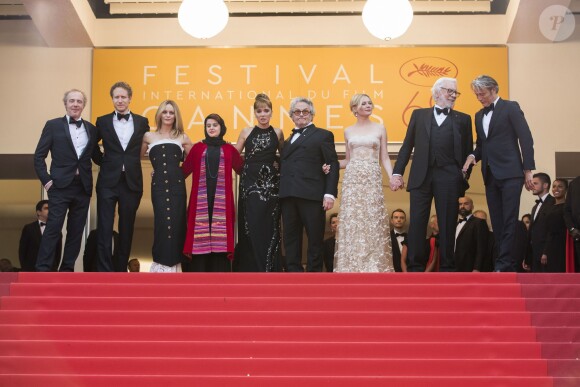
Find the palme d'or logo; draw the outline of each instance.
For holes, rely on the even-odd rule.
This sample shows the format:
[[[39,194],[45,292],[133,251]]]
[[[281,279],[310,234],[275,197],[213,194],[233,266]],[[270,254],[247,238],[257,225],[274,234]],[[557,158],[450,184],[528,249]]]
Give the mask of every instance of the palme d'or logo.
[[[418,86],[431,87],[436,79],[442,77],[447,77],[456,78],[458,73],[458,68],[454,63],[446,59],[438,57],[418,57],[405,62],[400,68],[399,73],[402,79],[411,84]]]

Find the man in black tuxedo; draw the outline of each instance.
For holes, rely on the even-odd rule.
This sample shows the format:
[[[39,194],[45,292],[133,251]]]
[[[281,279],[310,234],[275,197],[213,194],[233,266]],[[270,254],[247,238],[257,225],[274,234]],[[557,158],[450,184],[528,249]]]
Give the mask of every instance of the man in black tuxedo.
[[[407,244],[407,233],[405,232],[406,218],[406,212],[399,208],[391,212],[390,223],[391,221],[391,229],[390,234],[391,238],[393,261],[395,272],[403,272],[403,263],[402,258],[403,246]]]
[[[548,193],[551,186],[551,178],[545,173],[537,173],[533,175],[532,185],[533,185],[532,191],[538,198],[531,211],[532,220],[529,233],[530,238],[529,240],[531,247],[531,257],[527,257],[526,266],[531,267],[531,272],[546,272],[547,268],[547,261],[543,262],[541,258],[544,253],[545,244],[548,232],[547,216],[555,202],[554,197]]]
[[[425,271],[427,259],[425,249],[425,240],[431,205],[434,198],[440,233],[440,271],[454,271],[453,253],[455,228],[458,210],[457,199],[465,194],[467,173],[462,173],[463,162],[473,148],[471,117],[466,114],[453,110],[456,99],[460,94],[457,90],[457,81],[452,78],[439,78],[432,88],[433,101],[437,104],[432,108],[415,109],[412,113],[406,135],[394,167],[391,189],[396,190],[404,186],[403,175],[413,149],[414,155],[407,188],[410,193],[410,222],[408,240],[408,271]]]
[[[31,272],[35,271],[38,253],[42,236],[46,227],[46,223],[48,218],[49,209],[48,200],[41,200],[36,205],[36,212],[37,220],[24,226],[21,234],[19,246],[19,260],[22,271]],[[57,271],[60,261],[62,250],[62,234],[61,232],[54,254],[50,271]]]
[[[329,224],[332,236],[324,241],[323,246],[323,261],[326,272],[333,272],[334,264],[334,257],[336,241],[336,234],[338,226],[338,213],[331,213],[329,220]]]
[[[110,88],[110,93],[115,109],[113,113],[98,117],[96,124],[98,131],[98,139],[103,141],[104,156],[100,150],[95,162],[101,166],[96,186],[97,196],[98,264],[98,271],[109,271],[126,272],[132,244],[135,218],[143,192],[143,181],[140,156],[143,137],[149,129],[148,118],[130,112],[129,107],[132,96],[132,89],[127,83],[117,82]],[[112,242],[115,211],[118,204],[119,260],[114,264],[112,258]]]
[[[498,255],[495,265],[494,271],[516,271],[516,261],[512,254],[519,212],[521,191],[524,184],[528,190],[532,190],[532,174],[531,170],[535,169],[533,141],[529,127],[517,102],[502,99],[498,97],[499,87],[494,79],[484,74],[473,80],[471,86],[476,96],[483,107],[475,116],[477,138],[475,151],[467,157],[463,169],[465,171],[482,159],[482,173],[486,190],[486,197],[498,250]]]
[[[575,256],[575,272],[580,272],[580,175],[570,182],[565,204],[564,217],[566,225],[571,236],[574,240]]]
[[[488,235],[489,231],[486,221],[473,216],[472,212],[474,207],[472,199],[468,197],[462,197],[458,199],[459,205],[459,214],[460,218],[457,224],[456,231],[455,254],[455,263],[457,272],[480,272],[485,271],[489,266],[488,261],[492,259],[489,255]]]
[[[87,100],[85,95],[81,90],[74,89],[65,93],[63,101],[66,109],[66,116],[47,121],[43,130],[34,155],[34,164],[37,175],[47,191],[50,209],[39,249],[36,265],[36,271],[51,271],[65,218],[67,218],[67,233],[62,260],[59,271],[74,271],[74,265],[79,253],[93,186],[91,157],[96,145],[96,129],[90,122],[80,119]],[[52,159],[49,173],[47,168],[46,159],[50,151]]]
[[[316,127],[312,121],[315,111],[311,100],[301,97],[292,100],[290,108],[290,115],[295,125],[293,132],[284,145],[281,156],[280,183],[279,195],[281,202],[284,244],[286,257],[287,271],[298,272],[304,271],[301,263],[303,230],[305,229],[308,238],[307,261],[306,271],[322,271],[322,249],[325,225],[325,211],[332,209],[337,195],[337,188],[339,176],[339,166],[334,144],[334,136],[330,131]],[[326,175],[322,169],[323,164],[330,164],[330,172]]]

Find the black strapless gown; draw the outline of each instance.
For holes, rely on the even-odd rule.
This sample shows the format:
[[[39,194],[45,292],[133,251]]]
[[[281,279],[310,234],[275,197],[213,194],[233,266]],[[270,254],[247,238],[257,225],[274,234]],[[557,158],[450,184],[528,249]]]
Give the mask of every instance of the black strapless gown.
[[[152,251],[153,261],[166,266],[174,266],[184,259],[183,250],[186,228],[186,192],[185,181],[180,166],[183,153],[181,147],[174,143],[162,143],[152,147],[149,152],[149,157],[154,170],[151,186],[151,197],[154,213],[154,237]]]

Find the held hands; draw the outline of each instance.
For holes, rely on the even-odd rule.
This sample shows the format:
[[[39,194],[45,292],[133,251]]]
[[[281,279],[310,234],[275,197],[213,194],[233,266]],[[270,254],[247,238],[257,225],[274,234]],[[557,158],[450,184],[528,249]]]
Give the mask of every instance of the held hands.
[[[533,174],[531,170],[525,170],[524,172],[525,182],[525,186],[528,191],[531,191],[533,188]]]
[[[541,264],[543,265],[547,265],[548,258],[546,254],[543,254],[541,257]]]
[[[334,200],[332,198],[328,197],[324,197],[323,202],[323,208],[326,212],[327,211],[333,208],[334,204]]]
[[[576,241],[580,241],[580,230],[576,228],[570,233],[570,234],[572,238]]]
[[[474,156],[473,155],[469,155],[466,159],[466,160],[462,169],[465,177],[465,174],[471,166],[476,164],[476,161]]]
[[[405,184],[402,176],[392,176],[390,180],[390,188],[392,191],[396,191],[400,189],[404,188]]]

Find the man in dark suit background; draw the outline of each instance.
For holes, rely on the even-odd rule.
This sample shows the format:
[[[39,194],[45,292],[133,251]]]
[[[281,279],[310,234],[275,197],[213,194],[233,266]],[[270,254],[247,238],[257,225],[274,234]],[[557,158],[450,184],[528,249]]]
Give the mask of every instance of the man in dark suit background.
[[[96,124],[98,131],[98,141],[102,140],[104,154],[99,151],[95,161],[100,167],[96,188],[97,198],[98,259],[98,271],[104,271],[126,272],[131,249],[136,215],[143,192],[143,182],[140,155],[143,137],[149,129],[148,118],[132,113],[129,109],[132,96],[132,89],[126,82],[117,82],[110,88],[110,93],[115,109],[113,113],[98,117]],[[112,241],[115,212],[118,205],[119,259],[115,265],[112,259]]]
[[[569,232],[574,241],[575,253],[575,272],[580,272],[580,175],[570,182],[567,194],[564,213],[564,218]]]
[[[403,264],[402,258],[403,246],[407,244],[407,234],[405,230],[406,222],[406,212],[399,208],[392,211],[390,219],[391,227],[390,233],[391,239],[393,259],[393,265],[396,272],[403,272],[402,264]]]
[[[499,88],[497,81],[486,75],[481,75],[472,81],[472,89],[483,108],[475,114],[475,121],[477,137],[475,150],[466,159],[463,170],[467,170],[481,160],[482,164],[481,168],[486,190],[486,197],[498,250],[498,256],[494,267],[494,271],[516,271],[516,261],[512,254],[519,212],[521,191],[524,184],[528,190],[532,189],[532,171],[535,167],[534,158],[533,140],[529,127],[517,102],[502,99],[498,96]]]
[[[336,234],[338,226],[338,213],[331,213],[329,220],[329,224],[332,236],[324,241],[323,248],[323,261],[326,272],[333,272],[334,264],[334,257],[336,241]]]
[[[457,224],[456,231],[455,254],[455,263],[457,272],[480,272],[485,271],[490,266],[488,262],[491,258],[489,255],[488,235],[489,231],[486,221],[473,216],[472,212],[474,207],[472,199],[468,197],[462,197],[458,199],[459,207],[459,214],[460,218]]]
[[[530,225],[529,238],[531,257],[529,255],[526,261],[526,265],[531,268],[531,272],[546,272],[547,266],[547,262],[542,262],[541,258],[544,253],[545,244],[548,232],[547,216],[555,202],[554,198],[549,192],[551,185],[551,178],[545,173],[535,173],[532,181],[533,187],[532,191],[538,198],[531,211],[532,221]]]
[[[24,226],[21,235],[19,245],[19,260],[22,271],[31,272],[35,271],[38,253],[41,241],[42,235],[45,229],[49,211],[48,200],[41,200],[36,205],[36,212],[37,220]],[[62,234],[61,232],[55,251],[50,271],[57,271],[60,263],[62,248]]]
[[[311,100],[301,97],[292,100],[290,108],[290,116],[295,125],[292,134],[285,143],[281,156],[280,184],[279,195],[281,203],[284,242],[287,270],[294,272],[304,271],[301,263],[302,249],[302,236],[305,228],[308,240],[307,261],[306,271],[322,271],[322,251],[325,223],[325,211],[332,209],[337,195],[337,188],[339,176],[339,166],[334,144],[334,136],[330,131],[316,127],[312,121],[315,111]],[[323,163],[330,165],[330,172],[326,175],[322,170]]]
[[[432,108],[416,109],[412,113],[406,135],[394,168],[391,189],[396,190],[404,186],[403,175],[413,149],[414,153],[407,189],[410,193],[410,220],[408,240],[408,271],[425,271],[427,259],[425,249],[425,240],[431,205],[434,198],[440,233],[440,271],[454,271],[453,255],[455,227],[458,212],[457,203],[458,198],[464,195],[466,181],[461,169],[465,159],[473,148],[471,117],[466,114],[453,110],[458,93],[456,80],[452,78],[439,78],[432,88],[433,101],[437,104]]]
[[[85,246],[83,256],[83,272],[98,272],[98,230],[93,228],[90,232],[85,243]],[[113,252],[112,255],[112,261],[114,266],[117,265],[118,258],[119,234],[113,230],[112,239]]]
[[[47,121],[43,130],[34,155],[34,164],[37,175],[47,191],[50,209],[39,249],[36,267],[36,271],[51,271],[65,218],[67,218],[67,233],[62,260],[59,271],[74,271],[74,265],[79,253],[93,186],[91,157],[96,145],[96,129],[90,122],[80,119],[87,100],[85,95],[81,90],[73,89],[66,92],[63,99],[66,111],[66,116]],[[50,151],[52,161],[49,173],[46,160]]]

